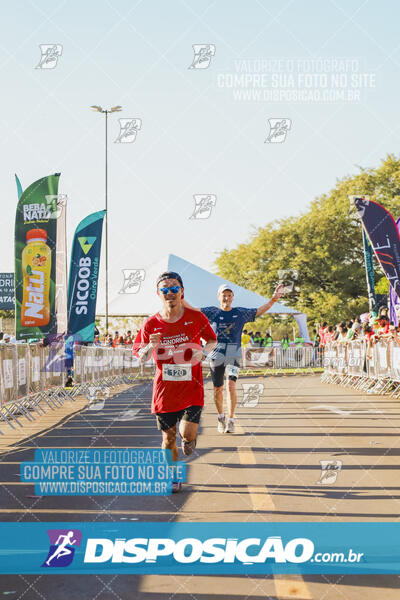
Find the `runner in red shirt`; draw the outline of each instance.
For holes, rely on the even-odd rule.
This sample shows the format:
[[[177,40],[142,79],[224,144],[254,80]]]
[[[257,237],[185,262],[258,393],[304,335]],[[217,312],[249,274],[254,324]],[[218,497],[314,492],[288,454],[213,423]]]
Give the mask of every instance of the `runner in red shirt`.
[[[180,420],[179,431],[182,439],[181,448],[185,455],[191,454],[196,446],[197,432],[204,400],[204,393],[201,361],[203,357],[201,338],[207,343],[203,351],[208,354],[216,345],[216,336],[207,318],[201,312],[183,307],[182,303],[184,292],[183,283],[179,274],[174,272],[165,272],[157,278],[157,293],[162,301],[163,306],[160,312],[148,318],[143,325],[134,342],[133,352],[138,355],[141,362],[145,362],[152,354],[156,362],[156,371],[153,384],[152,413],[156,415],[158,427],[162,432],[162,448],[172,450],[172,460],[176,461],[178,457],[178,450],[176,442],[177,424]],[[180,485],[173,484],[173,491],[179,491]]]

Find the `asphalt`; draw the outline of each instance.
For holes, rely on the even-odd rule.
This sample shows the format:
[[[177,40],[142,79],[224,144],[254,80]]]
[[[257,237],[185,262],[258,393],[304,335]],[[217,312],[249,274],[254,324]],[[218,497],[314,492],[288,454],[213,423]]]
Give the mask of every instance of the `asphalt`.
[[[33,485],[20,483],[20,462],[32,459],[36,448],[137,448],[160,447],[160,434],[150,413],[151,381],[136,385],[95,406],[76,403],[53,424],[21,440],[21,432],[0,454],[0,521],[59,521],[248,522],[293,521],[342,522],[351,521],[397,521],[400,513],[399,437],[400,427],[400,401],[384,396],[364,395],[344,387],[322,384],[316,375],[301,376],[242,378],[238,381],[239,403],[235,434],[218,434],[210,381],[206,383],[206,402],[196,451],[188,460],[188,481],[182,493],[161,497],[35,497]],[[396,599],[400,596],[400,577],[389,575],[247,576],[128,576],[60,575],[4,576],[0,577],[0,594],[13,599],[69,600],[76,597],[97,600],[227,600],[232,598],[321,600]],[[328,482],[321,471],[321,461],[336,461],[337,470]],[[257,384],[249,402],[246,387]],[[133,411],[128,421],[119,420],[128,410]]]

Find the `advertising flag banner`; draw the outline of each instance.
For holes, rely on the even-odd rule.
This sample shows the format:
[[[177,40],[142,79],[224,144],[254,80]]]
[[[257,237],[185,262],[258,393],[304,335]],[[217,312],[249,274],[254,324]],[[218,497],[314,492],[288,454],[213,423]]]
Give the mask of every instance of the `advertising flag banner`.
[[[376,311],[376,305],[375,284],[374,275],[373,256],[373,252],[371,244],[366,234],[364,229],[362,229],[363,246],[364,252],[364,257],[366,276],[369,305],[369,311]]]
[[[398,297],[400,297],[400,238],[396,223],[390,213],[381,205],[364,197],[353,197],[356,209],[375,254],[385,275]]]
[[[102,210],[91,214],[81,221],[75,232],[72,248],[68,290],[68,333],[83,342],[93,342],[94,338],[96,305],[103,221],[106,211]]]
[[[14,281],[14,273],[0,273],[0,310],[7,310],[11,309],[14,310],[15,304]]]
[[[390,284],[389,289],[389,313],[390,321],[397,327],[399,323],[399,317],[398,315],[400,311],[400,299],[394,291],[392,286]],[[400,236],[400,218],[397,218],[396,225]]]
[[[25,340],[31,338],[42,338],[56,332],[55,291],[56,266],[57,224],[57,194],[60,174],[54,174],[40,179],[33,183],[22,193],[17,206],[15,225],[15,304],[16,336],[17,340]]]

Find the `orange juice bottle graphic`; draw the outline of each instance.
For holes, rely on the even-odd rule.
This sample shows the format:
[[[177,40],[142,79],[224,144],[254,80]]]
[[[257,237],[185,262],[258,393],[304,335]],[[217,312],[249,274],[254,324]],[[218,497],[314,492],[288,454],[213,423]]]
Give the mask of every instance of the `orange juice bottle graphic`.
[[[47,232],[42,229],[30,229],[26,235],[26,245],[22,253],[23,291],[23,297],[21,315],[21,325],[26,327],[43,326],[48,324],[50,320],[50,300],[51,250],[47,244]]]

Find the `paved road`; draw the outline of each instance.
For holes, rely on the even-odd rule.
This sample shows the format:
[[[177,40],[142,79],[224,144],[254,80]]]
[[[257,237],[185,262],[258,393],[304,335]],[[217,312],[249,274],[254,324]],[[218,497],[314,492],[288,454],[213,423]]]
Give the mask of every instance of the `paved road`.
[[[71,447],[159,447],[160,436],[149,410],[151,383],[140,384],[108,400],[100,410],[84,409],[63,417],[62,421],[39,434],[15,443],[14,447],[1,455],[0,520],[7,521],[198,521],[234,522],[241,521],[393,521],[398,519],[400,502],[399,447],[400,419],[399,401],[384,397],[363,395],[338,386],[323,385],[317,376],[289,376],[262,378],[244,378],[239,381],[240,404],[235,435],[218,434],[210,382],[206,386],[207,398],[197,450],[189,460],[188,482],[181,494],[165,497],[34,497],[33,486],[19,483],[19,462],[33,459],[34,448]],[[76,597],[97,600],[227,600],[231,598],[345,600],[394,599],[399,597],[400,579],[396,576],[269,576],[265,577],[195,576],[1,576],[0,595],[6,593],[12,599],[69,600]],[[321,461],[333,461],[340,467],[336,481],[321,483]],[[250,401],[241,386],[258,385]],[[118,419],[131,410],[129,421]]]

